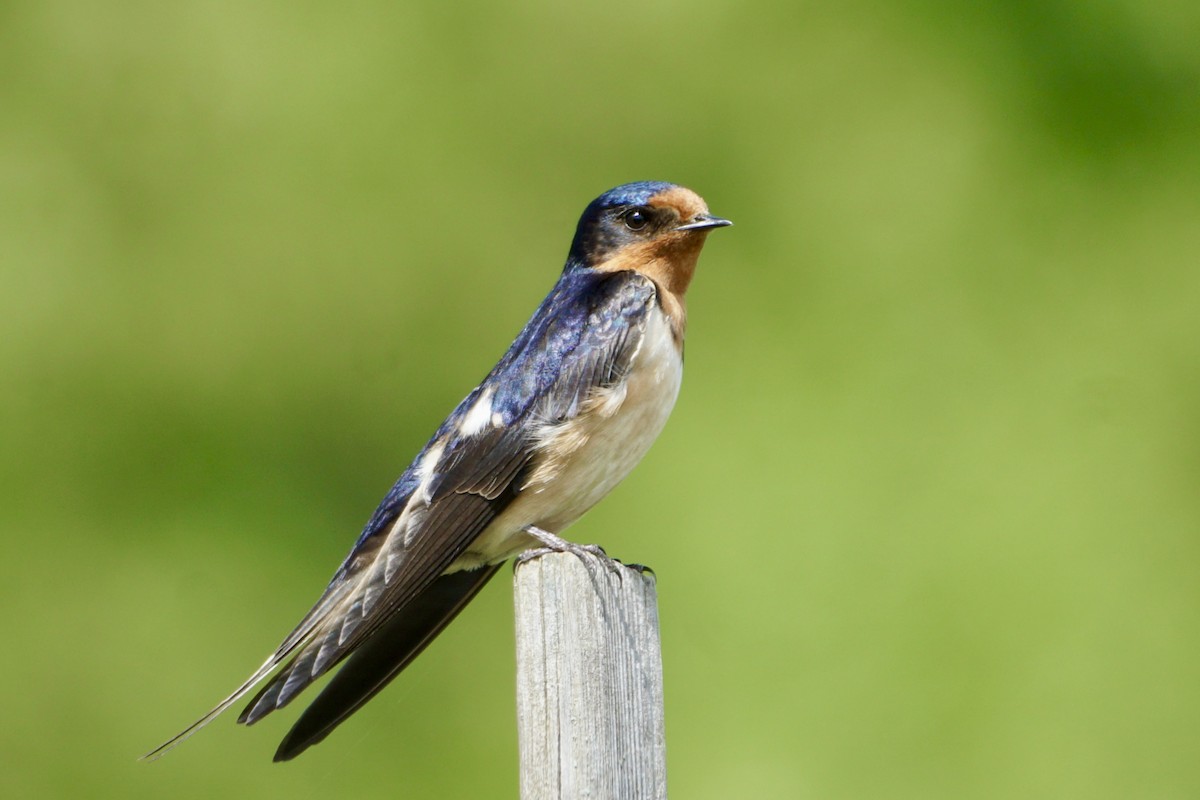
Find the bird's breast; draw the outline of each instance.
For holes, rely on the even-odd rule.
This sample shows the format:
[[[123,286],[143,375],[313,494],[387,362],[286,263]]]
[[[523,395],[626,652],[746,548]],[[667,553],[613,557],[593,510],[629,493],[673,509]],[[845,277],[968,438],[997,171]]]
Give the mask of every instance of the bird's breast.
[[[676,400],[682,379],[682,359],[667,317],[656,307],[650,314],[640,343],[623,378],[613,385],[597,390],[583,402],[579,414],[561,422],[545,423],[535,431],[535,452],[530,473],[517,498],[469,550],[481,561],[496,561],[527,548],[531,542],[521,531],[529,524],[556,533],[566,528],[611,491],[643,457],[664,426]]]

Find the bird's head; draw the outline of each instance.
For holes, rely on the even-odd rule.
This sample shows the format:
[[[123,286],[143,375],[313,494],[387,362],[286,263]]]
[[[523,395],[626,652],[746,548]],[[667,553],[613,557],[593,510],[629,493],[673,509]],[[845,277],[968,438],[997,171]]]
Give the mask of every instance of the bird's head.
[[[681,298],[691,280],[699,254],[708,233],[714,228],[732,225],[730,221],[712,215],[701,197],[687,188],[669,183],[650,181],[625,184],[605,192],[589,204],[580,219],[567,263],[567,269],[589,268],[604,271],[634,270],[647,275],[662,289]]]

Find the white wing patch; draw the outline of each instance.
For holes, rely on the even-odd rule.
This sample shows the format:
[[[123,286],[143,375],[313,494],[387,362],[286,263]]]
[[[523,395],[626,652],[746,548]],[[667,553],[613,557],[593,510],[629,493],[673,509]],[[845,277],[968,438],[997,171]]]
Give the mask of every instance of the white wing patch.
[[[413,493],[413,498],[420,497],[427,506],[432,501],[432,481],[436,473],[436,468],[444,452],[445,442],[441,441],[429,449],[418,466],[419,485]]]
[[[459,426],[460,433],[465,436],[470,436],[480,433],[488,424],[493,422],[492,400],[494,392],[489,388],[479,395],[479,397],[462,419]]]

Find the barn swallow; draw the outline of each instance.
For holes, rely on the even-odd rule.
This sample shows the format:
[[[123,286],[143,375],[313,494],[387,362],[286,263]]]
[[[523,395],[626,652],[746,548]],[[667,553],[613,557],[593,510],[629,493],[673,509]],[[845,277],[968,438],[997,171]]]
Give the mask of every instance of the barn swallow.
[[[251,725],[284,705],[334,666],[346,662],[294,724],[278,748],[275,761],[289,760],[324,738],[393,679],[450,623],[507,559],[540,544],[559,550],[570,546],[557,535],[609,493],[641,459],[666,423],[680,388],[686,320],[685,296],[708,233],[731,222],[711,215],[703,199],[689,189],[665,182],[637,182],[616,187],[593,200],[582,214],[561,276],[501,360],[452,412],[383,499],[318,601],[263,665],[205,716],[144,757],[156,758],[225,711],[279,669],[248,703],[237,722]]]

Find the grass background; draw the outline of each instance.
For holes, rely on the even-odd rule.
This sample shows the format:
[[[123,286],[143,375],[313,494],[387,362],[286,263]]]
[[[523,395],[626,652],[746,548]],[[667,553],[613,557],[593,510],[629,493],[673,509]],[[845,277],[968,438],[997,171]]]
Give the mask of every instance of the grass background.
[[[511,595],[500,578],[398,682],[321,746],[287,766],[269,760],[294,711],[242,730],[225,717],[158,764],[133,759],[204,711],[261,661],[316,596],[379,498],[449,409],[491,366],[555,278],[580,209],[600,191],[630,179],[668,179],[692,186],[737,227],[712,236],[691,293],[687,380],[671,424],[636,474],[571,533],[657,569],[664,634],[670,784],[677,798],[1190,798],[1200,795],[1200,536],[1200,6],[1179,2],[886,2],[442,3],[11,0],[0,7],[0,550],[4,566],[0,795],[7,797],[516,797]]]

